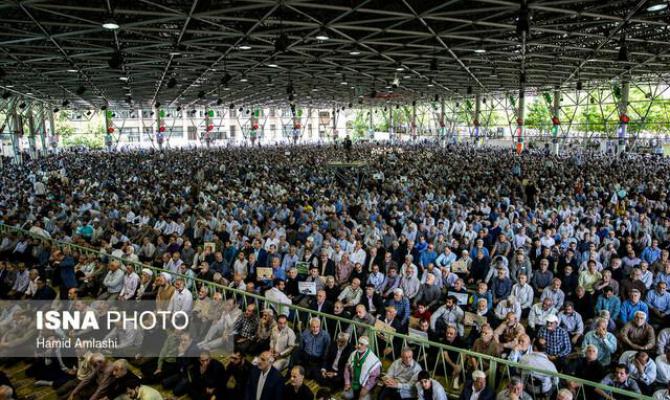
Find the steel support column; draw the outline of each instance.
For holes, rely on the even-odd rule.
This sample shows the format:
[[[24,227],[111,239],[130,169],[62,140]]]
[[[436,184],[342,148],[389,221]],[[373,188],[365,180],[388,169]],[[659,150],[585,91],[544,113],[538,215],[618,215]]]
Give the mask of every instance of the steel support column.
[[[393,112],[393,108],[391,105],[389,108],[389,137],[392,141],[394,138],[394,131],[395,133],[394,125]]]
[[[40,136],[40,141],[42,154],[43,158],[47,156],[46,135],[47,131],[46,126],[47,120],[47,116],[53,112],[45,105],[43,105],[42,112],[42,116],[38,127]]]
[[[332,135],[334,143],[335,142],[337,141],[337,123],[336,110],[334,106],[332,110],[333,131]]]
[[[113,146],[113,138],[112,134],[114,129],[112,120],[113,116],[113,112],[110,110],[104,110],[105,122],[105,145],[108,151],[111,151]]]
[[[553,94],[552,121],[552,142],[553,140],[555,154],[558,155],[560,150],[559,145],[558,135],[560,127],[560,120],[559,116],[560,112],[560,87],[556,87]]]
[[[54,113],[53,111],[50,111],[48,115],[49,115],[49,126],[50,134],[49,145],[51,145],[51,143],[55,143],[54,149],[57,145],[58,141],[58,136],[56,130],[55,120]],[[48,154],[48,150],[45,146],[44,152],[45,150],[45,155]]]
[[[629,121],[629,117],[627,116],[627,112],[629,96],[629,83],[627,80],[622,82],[621,97],[620,102],[618,106],[619,116],[618,139],[618,153],[625,152],[626,150],[626,136],[627,126]]]
[[[524,139],[523,135],[525,111],[525,83],[522,82],[520,85],[519,94],[517,114],[516,143],[516,150],[519,155],[522,152],[524,147]]]
[[[446,135],[446,131],[445,110],[445,100],[446,99],[442,98],[440,104],[440,119],[439,123],[440,125],[439,138],[439,142],[443,144],[445,143]]]
[[[416,125],[416,100],[412,102],[412,111],[411,130],[411,134],[412,140],[416,140],[417,138]]]
[[[19,164],[23,163],[21,151],[20,137],[22,136],[23,132],[22,120],[21,115],[16,111],[11,112],[11,126],[10,135],[12,146],[14,159],[14,163]]]
[[[474,138],[474,143],[477,148],[480,144],[479,134],[480,128],[480,124],[479,117],[480,119],[481,101],[481,96],[478,92],[475,97],[475,105],[473,118]]]
[[[37,129],[34,118],[34,104],[32,104],[28,110],[28,124],[29,134],[28,138],[29,152],[31,153],[31,157],[38,157],[37,152],[36,137],[37,133]]]
[[[166,129],[161,115],[161,111],[156,107],[154,114],[156,119],[156,135],[155,135],[159,150],[162,150],[165,138],[165,131]],[[184,133],[187,134],[187,130],[182,128]]]
[[[375,133],[373,118],[373,113],[372,109],[369,109],[368,113],[369,119],[369,131],[370,139],[374,139],[374,131]]]

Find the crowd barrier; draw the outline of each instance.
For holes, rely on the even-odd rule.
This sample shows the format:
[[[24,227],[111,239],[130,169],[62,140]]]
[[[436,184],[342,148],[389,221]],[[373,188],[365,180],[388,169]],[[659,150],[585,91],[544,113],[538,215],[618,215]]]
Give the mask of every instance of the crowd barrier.
[[[418,336],[377,329],[373,326],[304,308],[297,305],[286,305],[272,302],[262,296],[197,278],[188,277],[181,275],[185,279],[192,280],[207,287],[212,292],[216,290],[222,293],[224,300],[233,297],[245,304],[253,297],[260,304],[271,306],[276,310],[286,306],[290,311],[289,316],[296,334],[300,335],[309,318],[315,317],[321,319],[324,329],[334,326],[334,332],[328,332],[333,339],[339,332],[351,325],[355,326],[352,340],[356,342],[360,331],[370,338],[370,346],[382,359],[381,352],[388,346],[391,350],[386,357],[393,360],[400,355],[399,348],[410,347],[414,349],[415,359],[453,395],[468,378],[466,364],[470,360],[474,360],[480,369],[486,372],[489,386],[498,391],[513,375],[523,375],[533,373],[546,375],[553,378],[554,392],[566,382],[571,382],[580,386],[576,399],[592,400],[585,388],[600,389],[613,394],[618,398],[652,400],[651,397],[585,380],[577,377],[531,367],[508,360],[474,352],[468,349],[458,348],[425,339]],[[94,249],[35,235],[21,228],[0,224],[0,237],[4,237],[6,233],[11,232],[49,242],[53,248],[68,248],[74,253],[113,258]],[[446,351],[457,353],[460,372],[457,376],[445,377],[443,371],[447,370],[447,363],[444,355]],[[118,259],[125,264],[132,264],[138,273],[144,268],[150,268],[156,275],[165,271],[174,276],[180,275],[152,266]],[[527,386],[527,392],[535,399],[545,399],[540,395],[534,395],[535,391]],[[263,311],[257,306],[257,313]]]

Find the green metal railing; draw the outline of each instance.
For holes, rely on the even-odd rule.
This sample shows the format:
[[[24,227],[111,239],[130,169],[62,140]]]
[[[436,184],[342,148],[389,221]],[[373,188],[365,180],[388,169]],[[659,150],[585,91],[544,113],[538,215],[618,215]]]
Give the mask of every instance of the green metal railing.
[[[90,256],[117,259],[127,265],[132,264],[139,273],[142,268],[149,268],[156,274],[164,272],[193,281],[197,284],[206,286],[211,294],[215,291],[221,292],[225,300],[231,297],[241,301],[245,306],[251,297],[260,304],[271,305],[277,312],[286,306],[290,311],[290,319],[298,336],[309,318],[317,317],[322,321],[322,326],[327,332],[329,323],[334,325],[334,332],[328,332],[333,339],[347,327],[351,326],[352,339],[356,342],[362,331],[369,337],[371,349],[382,358],[395,359],[399,353],[398,348],[409,347],[414,348],[415,358],[436,379],[441,376],[441,380],[447,390],[453,392],[454,381],[457,377],[461,384],[467,380],[468,366],[473,359],[477,367],[487,373],[489,386],[497,390],[514,375],[523,375],[532,373],[550,376],[556,381],[571,382],[579,386],[578,399],[590,400],[584,388],[598,389],[627,398],[635,399],[652,400],[650,397],[589,381],[576,377],[519,364],[509,360],[474,352],[467,349],[458,348],[427,340],[417,336],[392,332],[380,331],[373,326],[333,315],[315,311],[296,305],[289,305],[273,302],[262,296],[197,278],[189,277],[151,266],[114,257],[94,249],[43,237],[13,226],[0,224],[0,236],[4,237],[9,232],[38,239],[50,243],[52,247],[61,249],[68,248],[73,252]],[[457,364],[460,371],[448,377],[444,377],[444,372],[450,369],[444,355],[446,351],[459,354]],[[526,384],[527,392],[537,399],[544,398],[540,395],[535,396],[531,387]],[[391,348],[387,355],[382,355],[383,348]],[[554,383],[554,392],[558,389]],[[258,313],[263,311],[256,307]]]

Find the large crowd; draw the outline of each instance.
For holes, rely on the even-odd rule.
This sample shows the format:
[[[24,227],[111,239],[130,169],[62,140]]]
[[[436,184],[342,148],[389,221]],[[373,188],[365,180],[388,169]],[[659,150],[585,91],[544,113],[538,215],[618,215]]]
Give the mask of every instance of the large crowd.
[[[670,179],[670,161],[657,157],[581,153],[558,157],[539,150],[516,155],[505,148],[357,146],[348,149],[316,146],[233,149],[63,153],[3,167],[0,196],[1,223],[29,231],[31,235],[4,233],[0,245],[0,299],[154,301],[158,309],[186,311],[196,322],[190,329],[144,334],[118,328],[108,332],[137,357],[112,359],[101,353],[84,353],[68,358],[50,350],[29,361],[29,373],[39,385],[52,386],[63,399],[113,399],[126,393],[132,398],[160,400],[156,385],[194,399],[244,398],[250,400],[326,398],[341,390],[346,398],[446,400],[446,393],[456,388],[463,400],[551,398],[569,400],[585,394],[589,398],[616,399],[619,395],[521,368],[494,392],[487,383],[489,363],[451,351],[426,353],[396,338],[372,338],[361,325],[328,319],[297,317],[290,305],[423,337],[441,343],[663,399],[670,397],[670,221],[667,184]],[[30,316],[17,307],[0,315],[0,363],[11,364],[12,348],[35,338],[25,332]],[[202,279],[262,297],[231,296],[201,284]],[[44,237],[97,250],[96,256],[53,246]],[[141,357],[142,342],[162,343],[159,357]],[[0,376],[0,399],[11,399],[12,383]],[[320,384],[315,395],[304,382],[307,377]],[[146,268],[136,271],[135,261],[166,271]],[[212,354],[226,353],[225,366]],[[436,356],[445,362],[434,372]],[[43,331],[34,334],[50,337],[58,333]],[[332,165],[356,161],[354,166]]]

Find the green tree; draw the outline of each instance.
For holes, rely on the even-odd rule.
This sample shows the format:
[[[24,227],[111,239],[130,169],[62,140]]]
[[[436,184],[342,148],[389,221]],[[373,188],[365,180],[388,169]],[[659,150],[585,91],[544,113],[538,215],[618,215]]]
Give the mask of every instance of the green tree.
[[[56,133],[64,137],[74,134],[75,130],[71,123],[72,112],[68,110],[62,110],[57,114],[57,118],[55,118],[55,127]]]
[[[530,105],[524,123],[525,127],[537,129],[541,131],[545,131],[550,129],[552,115],[545,101],[536,96],[534,103],[533,101]]]

